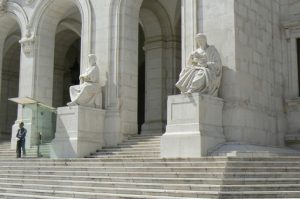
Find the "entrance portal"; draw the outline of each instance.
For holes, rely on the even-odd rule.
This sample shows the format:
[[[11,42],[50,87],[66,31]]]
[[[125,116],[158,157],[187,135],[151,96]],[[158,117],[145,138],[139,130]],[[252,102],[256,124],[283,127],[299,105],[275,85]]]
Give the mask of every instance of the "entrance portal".
[[[2,139],[10,139],[11,135],[11,127],[14,123],[17,116],[17,105],[7,100],[10,98],[18,96],[19,92],[19,84],[20,62],[20,54],[21,48],[19,42],[21,35],[20,30],[16,22],[12,22],[13,26],[10,33],[9,33],[4,42],[2,54],[2,71],[0,66],[1,80],[1,85],[0,111],[0,135]]]

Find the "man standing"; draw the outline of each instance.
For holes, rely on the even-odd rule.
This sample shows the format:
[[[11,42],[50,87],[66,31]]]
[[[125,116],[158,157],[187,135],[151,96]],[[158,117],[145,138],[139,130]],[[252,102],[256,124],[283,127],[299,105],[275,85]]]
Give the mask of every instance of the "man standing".
[[[27,131],[24,127],[24,123],[22,121],[19,125],[19,128],[16,136],[18,140],[17,143],[17,158],[20,158],[21,156],[21,149],[22,147],[23,155],[24,156],[26,155],[25,146],[25,139]]]

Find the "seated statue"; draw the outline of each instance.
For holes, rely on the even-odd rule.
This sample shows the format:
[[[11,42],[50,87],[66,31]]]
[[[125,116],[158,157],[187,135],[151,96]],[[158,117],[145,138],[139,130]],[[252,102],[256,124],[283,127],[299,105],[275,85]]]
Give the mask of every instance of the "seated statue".
[[[222,73],[222,65],[220,56],[218,52],[214,46],[209,46],[207,43],[206,36],[200,32],[196,37],[197,49],[190,54],[188,61],[187,66],[183,68],[181,72],[179,77],[179,81],[176,83],[176,87],[180,89],[181,93],[192,93],[196,92],[207,95],[217,96],[220,84]]]
[[[70,87],[70,94],[71,102],[67,103],[68,106],[73,106],[78,105],[97,108],[101,107],[101,103],[102,98],[101,89],[99,82],[99,72],[98,67],[96,64],[96,57],[93,53],[88,56],[89,58],[89,66],[87,67],[85,72],[79,76],[80,84],[81,85],[75,85]]]

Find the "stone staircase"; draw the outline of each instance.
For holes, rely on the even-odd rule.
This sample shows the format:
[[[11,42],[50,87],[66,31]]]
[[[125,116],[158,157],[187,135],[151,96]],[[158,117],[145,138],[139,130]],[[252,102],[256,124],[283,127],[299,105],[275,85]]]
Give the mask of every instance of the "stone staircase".
[[[135,135],[116,147],[106,148],[95,153],[87,158],[79,159],[48,159],[26,158],[22,159],[0,158],[0,198],[35,198],[60,199],[76,198],[131,199],[157,199],[228,198],[300,198],[300,157],[245,158],[214,157],[182,159],[159,159],[160,135]]]
[[[0,141],[0,159],[15,158],[16,158],[16,150],[12,149],[11,150],[11,146],[10,141],[6,140],[4,141]],[[40,146],[40,154],[42,154],[41,158],[42,157],[45,158],[49,158],[50,156],[50,145],[51,144],[47,143]],[[37,156],[37,146],[33,146],[32,148],[26,148],[26,158],[36,158]]]

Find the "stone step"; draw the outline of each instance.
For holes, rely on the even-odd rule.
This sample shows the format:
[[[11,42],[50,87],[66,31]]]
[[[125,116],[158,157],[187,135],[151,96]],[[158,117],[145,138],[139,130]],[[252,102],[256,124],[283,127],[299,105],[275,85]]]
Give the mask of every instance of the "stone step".
[[[160,152],[158,151],[154,151],[150,150],[152,151],[105,151],[97,152],[91,155],[99,156],[106,155],[114,155],[112,156],[118,155],[139,156],[145,157],[145,155],[150,156],[158,157],[160,156]]]
[[[10,149],[11,147],[11,145],[9,144],[5,145],[0,145],[0,149]]]
[[[130,153],[128,152],[133,153],[135,152],[140,153],[145,153],[149,152],[147,153],[151,152],[160,153],[160,150],[156,148],[144,149],[127,148],[110,148],[108,149],[98,150],[97,153],[104,152],[126,152]]]
[[[46,185],[63,186],[91,187],[105,187],[128,188],[132,188],[153,189],[157,189],[180,190],[205,191],[289,191],[300,190],[300,184],[270,184],[262,185],[264,184],[256,185],[218,185],[210,184],[212,185],[202,184],[170,184],[148,183],[143,183],[121,182],[105,182],[83,181],[58,180],[44,179],[34,179],[4,178],[0,178],[0,184],[4,183],[9,184],[21,183],[25,185],[30,184]]]
[[[300,173],[286,173],[288,172],[280,173],[276,173],[268,172],[258,173],[252,172],[246,173],[236,172],[232,173],[226,172],[227,173],[221,172],[182,172],[166,171],[160,172],[138,171],[112,171],[108,169],[105,171],[89,171],[83,170],[79,171],[69,170],[66,167],[65,170],[58,170],[54,168],[51,170],[43,170],[39,169],[39,170],[34,169],[30,170],[20,170],[22,169],[16,170],[14,169],[0,170],[0,175],[7,174],[19,174],[20,176],[25,175],[51,175],[56,176],[54,175],[61,176],[101,176],[124,177],[150,177],[173,178],[222,178],[245,178],[246,181],[249,178],[300,178]]]
[[[63,197],[49,196],[51,197],[47,196],[35,195],[23,194],[5,193],[0,193],[0,198],[11,199],[72,199],[75,197],[69,198]],[[79,199],[81,198],[76,198]],[[83,199],[82,197],[81,199]]]
[[[146,134],[142,133],[144,134],[134,134],[127,136],[130,137],[146,137],[151,136],[149,137],[154,136],[160,136],[160,137],[164,134],[162,133],[144,133]]]
[[[14,150],[6,151],[8,150],[4,151],[1,151],[0,149],[0,156],[15,155],[16,155],[16,151]],[[35,154],[38,152],[36,151],[30,150],[26,150],[26,154]],[[43,152],[45,153],[48,151],[44,151],[42,150],[39,152]]]
[[[98,167],[92,166],[88,167],[74,166],[67,166],[69,167],[61,166],[26,166],[28,167],[20,166],[0,166],[0,171],[5,170],[11,169],[12,170],[24,170],[26,169],[27,171],[34,170],[42,171],[47,170],[55,169],[55,171],[64,171],[69,170],[77,172],[76,171],[97,172],[109,171],[112,172],[212,172],[223,172],[227,170],[223,167],[210,168],[180,167],[121,167],[123,166],[117,167]]]
[[[145,172],[160,172],[158,171],[166,172],[170,171],[175,172],[223,172],[253,172],[259,173],[264,172],[274,173],[275,172],[300,172],[300,168],[288,168],[286,167],[271,169],[267,167],[257,168],[241,168],[237,167],[237,168],[231,167],[233,168],[223,167],[174,167],[168,166],[158,167],[160,166],[152,167],[142,167],[132,166],[130,167],[121,165],[112,167],[110,166],[99,166],[95,165],[85,166],[77,165],[65,166],[61,164],[51,165],[33,165],[27,164],[29,165],[12,165],[0,166],[0,170],[13,169],[20,170],[24,169],[29,170],[46,170],[53,169],[61,171],[65,170],[80,171],[113,171],[117,172],[126,171],[130,172],[134,171]]]
[[[41,161],[37,162],[36,161],[34,165],[29,161],[25,162],[26,161],[22,162],[22,166],[37,166],[37,167],[44,166],[70,166],[91,167],[91,166],[98,167],[147,167],[145,168],[154,167],[198,167],[202,168],[217,167],[224,167],[226,166],[226,162],[174,162],[166,162],[162,161],[152,162],[125,162],[119,161],[121,162],[112,162],[106,161],[100,162],[102,161],[96,162],[45,162]],[[14,161],[5,161],[7,162],[2,161],[0,167],[5,166],[16,166]]]
[[[134,137],[130,137],[126,140],[140,140],[138,141],[146,140],[144,141],[151,140],[159,140],[160,141],[161,140],[161,136],[132,136]]]
[[[112,149],[128,149],[143,150],[150,150],[148,149],[160,150],[160,145],[140,145],[136,146],[128,145],[124,145],[124,146],[108,147],[104,147],[101,149],[105,150],[108,149],[114,150]]]
[[[163,197],[192,198],[209,197],[213,196],[213,198],[217,198],[217,192],[203,192],[189,191],[167,190],[145,189],[111,188],[101,188],[92,187],[94,188],[84,189],[87,191],[77,191],[78,187],[74,188],[70,188],[68,191],[67,187],[61,187],[64,189],[53,190],[52,188],[46,189],[48,187],[37,186],[36,188],[32,187],[31,189],[23,188],[21,184],[20,186],[16,185],[16,186],[12,188],[8,188],[0,187],[0,192],[13,193],[17,193],[21,192],[25,194],[38,195],[50,196],[63,197],[71,197],[78,198],[76,197],[87,198],[96,198],[100,197],[104,194],[102,193],[111,194],[133,195],[138,196],[147,195]]]
[[[141,157],[133,154],[132,156],[132,154],[130,155],[131,154],[127,155],[120,155],[116,154],[114,155],[108,154],[104,154],[102,155],[98,155],[86,156],[86,158],[118,158],[122,159],[123,158],[132,158],[139,157]],[[151,158],[159,157],[159,155],[149,154],[144,154],[143,157],[150,157],[148,158],[153,157]]]
[[[241,165],[246,165],[245,167],[235,164],[230,164],[225,162],[227,161],[201,162],[192,162],[160,161],[155,161],[151,162],[141,161],[125,162],[126,160],[117,162],[111,161],[94,161],[96,162],[88,161],[84,162],[76,161],[71,161],[67,162],[61,161],[62,162],[56,161],[58,162],[52,161],[37,161],[36,163],[39,165],[70,165],[91,166],[91,165],[98,166],[138,166],[145,166],[149,167],[156,166],[164,166],[193,167],[225,167],[225,166],[229,168],[244,168],[251,169],[262,168],[266,167],[271,169],[273,168],[277,169],[278,168],[285,168],[283,167],[292,168],[298,168],[299,166],[297,163],[287,162],[285,166],[283,163],[277,163],[269,164],[265,163],[259,164],[253,164],[249,163],[249,164],[244,163]],[[10,160],[8,161],[0,161],[2,166],[3,165],[14,165],[16,161]],[[31,164],[31,159],[27,159],[30,161],[25,162],[27,161],[22,162],[23,165],[30,164]],[[108,158],[105,160],[109,160],[109,156]],[[130,159],[127,160],[131,160],[131,157]],[[240,164],[242,163],[237,163]]]
[[[141,152],[146,153],[144,152],[149,152],[149,149],[141,148],[107,148],[105,149],[99,150],[96,152]],[[161,151],[157,148],[158,149],[151,149],[151,152],[161,153],[159,152]]]
[[[132,147],[141,146],[145,147],[148,146],[150,148],[160,148],[160,143],[158,142],[122,142],[124,143],[117,145],[122,147],[125,146],[134,146]]]
[[[228,158],[224,157],[213,157],[193,158],[166,158],[151,158],[137,157],[135,158],[127,158],[123,159],[115,158],[106,158],[108,159],[102,158],[80,158],[60,159],[24,159],[20,160],[14,159],[4,159],[0,161],[0,165],[2,163],[20,163],[20,161],[23,163],[29,162],[32,163],[34,162],[35,164],[40,162],[41,163],[60,163],[67,164],[75,162],[76,163],[90,163],[94,164],[98,162],[203,162],[207,163],[218,162],[222,162],[226,163]]]
[[[98,195],[90,194],[86,194],[84,195],[84,199],[85,199],[89,198],[112,199],[179,199],[183,197],[181,197],[161,196],[142,195],[122,194],[99,193],[96,194]],[[39,192],[35,192],[34,195],[27,194],[21,193],[23,194],[9,193],[0,193],[0,196],[4,196],[7,199],[19,199],[17,198],[24,199],[71,199],[69,198],[64,196],[65,197],[54,196],[50,196],[40,195],[43,193]],[[74,191],[73,197],[70,198],[72,198],[83,199],[83,198],[77,196],[81,193],[75,192]],[[208,199],[210,198],[206,198],[201,197],[197,199]],[[196,199],[194,198],[184,197],[186,199]]]
[[[21,192],[25,194],[38,195],[50,196],[67,197],[72,197],[76,198],[80,197],[83,198],[97,198],[103,196],[103,193],[112,194],[127,194],[126,198],[134,198],[129,195],[145,195],[158,196],[162,198],[171,196],[175,197],[186,198],[201,198],[205,197],[214,198],[251,198],[255,197],[264,198],[294,198],[299,196],[300,191],[263,191],[233,192],[227,192],[205,191],[189,191],[167,190],[136,189],[108,188],[92,188],[100,192],[98,193],[94,192],[94,193],[74,191],[65,191],[41,189],[28,189],[17,187],[19,189],[13,188],[0,188],[0,192],[11,193]]]
[[[159,144],[145,143],[132,144],[128,143],[123,143],[121,146],[121,144],[116,147],[126,148],[130,148],[128,147],[135,148],[144,148],[148,150],[155,149],[159,149],[160,151],[160,146]],[[112,146],[111,148],[113,148]]]
[[[172,178],[154,177],[127,177],[129,176],[124,177],[104,176],[75,176],[53,175],[22,175],[22,176],[15,174],[0,174],[0,178],[19,178],[20,180],[25,179],[41,179],[64,180],[72,180],[77,181],[81,180],[84,181],[107,182],[123,182],[146,183],[151,183],[174,184],[181,184],[185,183],[192,184],[199,184],[230,185],[245,185],[266,184],[300,184],[300,178],[246,178],[248,179],[242,178],[229,178],[225,179],[219,178],[182,178],[176,177]]]

